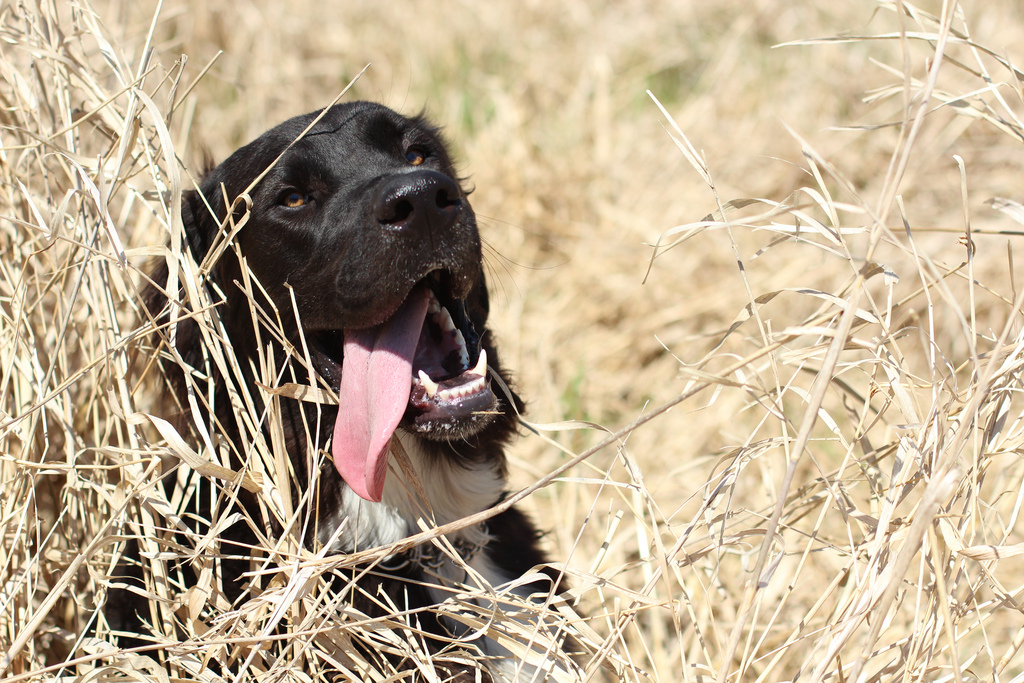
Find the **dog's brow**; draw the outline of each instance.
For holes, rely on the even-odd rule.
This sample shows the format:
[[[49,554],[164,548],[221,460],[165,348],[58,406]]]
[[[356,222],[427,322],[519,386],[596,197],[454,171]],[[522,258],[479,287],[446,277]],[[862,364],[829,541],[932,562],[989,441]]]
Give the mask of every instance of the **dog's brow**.
[[[360,111],[356,111],[349,114],[346,118],[341,121],[332,129],[322,130],[314,132],[312,130],[306,137],[311,137],[321,135],[331,135],[336,133],[351,123],[360,113]]]

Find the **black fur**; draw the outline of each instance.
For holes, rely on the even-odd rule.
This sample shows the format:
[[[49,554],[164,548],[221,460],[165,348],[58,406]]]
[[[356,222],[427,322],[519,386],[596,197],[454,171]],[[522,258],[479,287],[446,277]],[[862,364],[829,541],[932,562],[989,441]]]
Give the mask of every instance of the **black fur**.
[[[237,151],[205,177],[198,192],[187,193],[181,210],[189,248],[196,262],[207,260],[231,228],[225,199],[234,202],[234,224],[245,222],[235,237],[237,249],[269,298],[258,295],[254,303],[272,319],[278,314],[287,346],[264,329],[260,336],[273,353],[276,368],[286,368],[283,381],[308,384],[309,370],[285,347],[302,350],[304,333],[322,388],[339,389],[344,331],[384,324],[415,289],[428,286],[453,313],[464,333],[471,364],[484,348],[489,368],[511,386],[487,327],[488,300],[475,217],[437,129],[421,117],[409,119],[375,103],[357,102],[331,107],[304,136],[299,136],[322,112],[297,117],[279,125]],[[416,439],[428,462],[452,464],[455,472],[490,466],[505,480],[504,445],[515,435],[519,399],[494,386],[492,395],[473,396],[479,402],[492,401],[488,410],[459,413],[458,407],[433,405],[417,388],[399,429]],[[258,399],[250,361],[257,362],[257,338],[248,300],[241,289],[243,266],[231,245],[210,268],[211,291],[224,293],[220,314],[243,377],[223,377],[204,355],[199,327],[187,317],[178,321],[176,350],[187,365],[214,376],[217,387],[207,422],[233,447],[236,470],[244,463],[243,440],[227,397],[227,388],[246,383]],[[331,459],[318,456],[332,438],[338,407],[282,399],[282,425],[294,474],[294,499],[302,495],[311,465],[318,467],[316,504],[304,542],[313,549],[335,528],[346,485]],[[513,508],[488,523],[489,544],[481,550],[505,578],[514,579],[544,561],[533,525]],[[429,580],[418,565],[416,552],[390,559],[359,581],[366,596],[387,593],[396,604],[416,608],[434,605],[438,596],[418,584]],[[244,548],[255,544],[256,530],[238,523],[223,539],[238,544],[237,560],[220,565],[227,599],[236,603],[249,597],[240,574],[250,567]],[[165,264],[155,271],[145,305],[156,320],[168,320]],[[187,382],[180,364],[164,354],[163,366],[185,407]],[[115,612],[139,607],[113,594],[109,622],[128,630],[138,622]],[[425,615],[420,625],[442,636],[450,635],[451,627]],[[254,519],[261,519],[255,497],[242,491],[240,501]],[[382,611],[372,600],[359,598],[355,605],[370,614]],[[478,501],[478,512],[498,502],[497,498]],[[198,498],[199,513],[211,507],[212,499]],[[251,206],[235,199],[248,190]]]

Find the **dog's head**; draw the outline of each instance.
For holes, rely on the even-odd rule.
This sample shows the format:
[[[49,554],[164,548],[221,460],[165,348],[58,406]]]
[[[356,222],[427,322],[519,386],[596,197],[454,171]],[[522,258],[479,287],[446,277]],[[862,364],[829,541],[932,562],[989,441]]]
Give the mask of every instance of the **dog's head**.
[[[406,118],[377,103],[355,102],[291,119],[235,152],[203,180],[200,192],[189,194],[182,212],[190,245],[198,260],[209,254],[224,226],[228,203],[234,202],[238,252],[285,322],[288,336],[304,335],[316,371],[339,395],[339,409],[333,433],[332,451],[338,471],[357,494],[372,501],[381,499],[390,438],[399,424],[430,439],[449,441],[474,436],[493,419],[498,402],[489,384],[487,354],[481,341],[488,308],[476,220],[438,131],[422,118]],[[253,324],[249,305],[236,284],[242,281],[243,264],[229,248],[213,268],[212,277],[226,294],[225,323],[237,352],[250,354]],[[234,201],[247,191],[250,203]]]

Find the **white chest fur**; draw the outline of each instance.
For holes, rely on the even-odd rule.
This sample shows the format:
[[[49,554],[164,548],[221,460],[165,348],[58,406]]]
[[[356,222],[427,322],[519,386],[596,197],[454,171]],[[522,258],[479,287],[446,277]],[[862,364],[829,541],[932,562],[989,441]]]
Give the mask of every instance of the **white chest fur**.
[[[441,458],[428,458],[418,438],[400,430],[396,433],[419,481],[419,486],[413,485],[392,456],[381,503],[365,501],[345,486],[340,508],[321,521],[320,538],[335,553],[345,553],[387,545],[420,531],[420,519],[434,526],[457,520],[490,507],[499,500],[505,485],[498,463],[467,467]],[[529,587],[512,583],[519,577],[508,575],[492,562],[485,551],[473,551],[464,565],[440,553],[434,553],[428,566],[423,567],[423,577],[433,598],[438,604],[446,603],[450,610],[459,611],[458,602],[452,598],[466,588],[481,590],[472,597],[464,597],[486,612],[503,606],[511,595],[525,601],[530,591]],[[567,672],[562,666],[526,664],[525,659],[542,662],[547,659],[545,647],[534,641],[527,656],[516,656],[490,637],[483,637],[476,643],[490,658],[492,672],[498,679],[524,681],[548,680],[550,672],[555,680],[564,680]],[[455,546],[482,549],[489,540],[485,527],[477,525],[449,535],[448,540]],[[511,618],[525,626],[537,617],[528,612]],[[467,631],[465,626],[446,618],[454,634]],[[550,633],[542,619],[531,628],[538,628],[550,638]]]
[[[345,487],[340,507],[323,520],[318,535],[322,543],[330,543],[332,552],[345,553],[387,545],[419,531],[418,519],[434,525],[441,525],[483,510],[499,500],[505,484],[497,464],[485,463],[478,466],[467,466],[426,455],[418,438],[399,430],[396,434],[415,471],[428,501],[422,501],[416,492],[418,487],[409,482],[392,455],[381,502],[377,503],[364,500]],[[472,527],[452,535],[450,541],[455,542],[463,541],[475,546],[484,545],[487,539],[482,528]]]

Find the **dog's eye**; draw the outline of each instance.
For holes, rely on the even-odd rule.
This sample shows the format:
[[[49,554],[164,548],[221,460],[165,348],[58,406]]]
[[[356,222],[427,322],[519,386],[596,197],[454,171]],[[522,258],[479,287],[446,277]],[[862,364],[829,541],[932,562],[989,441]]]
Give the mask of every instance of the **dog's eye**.
[[[426,153],[421,149],[417,147],[410,147],[406,152],[406,158],[411,165],[416,166],[423,164],[426,159]]]
[[[298,208],[307,204],[309,197],[306,195],[296,191],[293,191],[284,196],[282,200],[283,205],[289,208]]]

